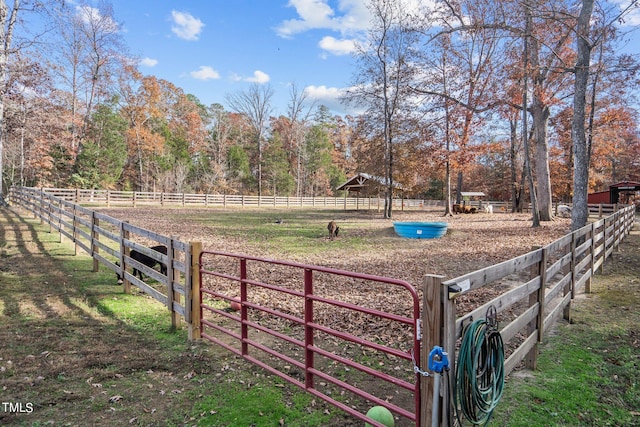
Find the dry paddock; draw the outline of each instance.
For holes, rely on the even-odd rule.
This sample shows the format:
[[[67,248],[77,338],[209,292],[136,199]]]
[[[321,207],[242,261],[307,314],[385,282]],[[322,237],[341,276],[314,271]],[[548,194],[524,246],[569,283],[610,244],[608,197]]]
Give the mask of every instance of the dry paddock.
[[[204,250],[215,250],[304,263],[400,279],[420,287],[426,274],[444,275],[445,280],[504,261],[556,240],[570,231],[570,219],[558,218],[533,229],[530,214],[497,212],[493,213],[460,214],[444,217],[441,211],[394,212],[392,220],[384,219],[380,213],[373,211],[289,211],[267,210],[264,216],[265,225],[276,227],[275,219],[289,216],[302,217],[309,216],[317,226],[317,235],[301,240],[302,251],[283,252],[277,240],[259,239],[243,234],[240,223],[237,230],[230,231],[229,220],[217,222],[216,216],[233,214],[233,210],[165,208],[144,207],[133,209],[97,209],[118,219],[126,219],[132,224],[185,241],[202,241]],[[396,236],[391,225],[395,221],[446,221],[448,225],[447,235],[439,239],[403,239]],[[334,218],[341,227],[340,237],[332,243],[328,238],[326,223]],[[473,294],[458,301],[460,312],[465,312],[469,303],[473,306],[479,303]],[[357,239],[356,249],[348,242],[339,241]],[[313,251],[305,251],[304,245],[315,247]]]
[[[98,209],[104,213],[158,233],[185,241],[201,241],[204,249],[298,262],[404,280],[419,289],[426,274],[439,274],[448,279],[507,260],[553,241],[570,231],[570,219],[559,219],[532,229],[530,214],[493,213],[460,214],[444,218],[440,212],[395,212],[393,220],[385,220],[375,211],[270,211],[253,214],[245,211],[225,211],[217,209],[144,208],[133,209]],[[405,291],[384,285],[322,275],[314,285],[314,293],[333,299],[406,316],[411,314],[411,302]],[[406,352],[411,341],[411,328],[328,306],[316,309],[314,319],[320,324]],[[318,345],[343,357],[368,361],[384,371],[410,382],[414,376],[413,367],[394,357],[382,357],[357,345],[347,345],[328,336],[320,336]],[[449,223],[447,235],[439,239],[405,239],[395,236],[392,221],[445,221]],[[296,248],[283,250],[277,238],[260,238],[250,233],[256,222],[263,230],[292,223],[301,224],[299,228],[312,228],[318,231],[299,235]],[[301,317],[303,304],[300,300],[266,290],[255,290],[251,295],[251,301],[292,316]],[[282,287],[299,290],[302,282],[299,275],[285,267],[267,265],[252,266],[251,274]],[[412,407],[412,393],[402,393],[364,378],[357,377],[349,380],[367,390],[376,390],[381,398],[408,409]],[[502,293],[509,284],[505,282],[489,288],[476,291],[455,300],[460,314],[466,312]],[[267,327],[301,339],[304,330],[282,319],[260,314],[254,320]],[[294,358],[299,357],[301,349],[263,335],[259,343]],[[237,284],[204,280],[203,286],[237,298]],[[341,376],[350,375],[329,360],[318,360],[319,368],[333,375]],[[340,234],[334,242],[329,239],[326,225],[334,218],[342,228]],[[291,365],[278,367],[294,377],[303,375],[292,371]],[[365,408],[367,403],[346,399],[350,406]],[[234,322],[221,319],[227,328],[234,329]],[[243,222],[250,222],[243,215],[251,216],[252,226],[244,228]],[[206,268],[235,269],[226,265],[215,267],[211,264]]]

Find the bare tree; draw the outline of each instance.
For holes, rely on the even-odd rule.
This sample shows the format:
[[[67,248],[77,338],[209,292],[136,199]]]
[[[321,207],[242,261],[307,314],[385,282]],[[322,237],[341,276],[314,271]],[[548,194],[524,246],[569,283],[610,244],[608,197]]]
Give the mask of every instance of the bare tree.
[[[20,0],[14,0],[14,4],[10,11],[9,8],[4,0],[0,0],[0,204],[4,204],[3,189],[3,147],[5,95],[7,90],[8,70],[8,63],[12,47],[12,40],[18,14],[20,10]]]
[[[114,17],[111,5],[102,2],[98,10],[84,5],[78,9],[79,28],[82,36],[82,42],[85,46],[85,51],[82,63],[84,72],[82,76],[86,83],[87,90],[83,123],[83,133],[96,104],[109,95],[113,68],[120,64],[123,57],[124,48],[120,36],[120,28]]]
[[[391,219],[394,183],[394,146],[404,109],[411,100],[410,82],[413,69],[412,64],[419,33],[413,30],[419,21],[409,14],[407,6],[402,0],[372,0],[369,6],[372,17],[372,23],[366,44],[359,47],[358,55],[359,65],[355,78],[356,83],[345,98],[345,102],[367,106],[367,116],[382,123],[382,128],[379,132],[379,138],[382,142],[382,154],[384,174],[385,194],[384,217]]]
[[[472,139],[486,113],[496,107],[501,96],[501,88],[495,76],[498,60],[506,48],[500,38],[501,32],[495,28],[478,26],[466,28],[463,36],[444,31],[431,40],[424,52],[424,69],[433,71],[423,71],[421,80],[413,88],[415,92],[426,96],[425,103],[429,108],[441,106],[444,116],[445,174],[446,204],[445,215],[451,215],[451,169],[456,165],[458,170],[458,189],[456,202],[460,204],[462,185],[462,172],[473,160],[473,151],[479,144],[473,144]],[[486,2],[458,2],[458,9],[451,8],[452,13],[443,20],[439,28],[448,28],[463,27],[472,12],[484,17],[489,13],[481,10],[492,9]]]
[[[273,89],[268,85],[262,86],[256,83],[249,87],[248,91],[242,91],[228,96],[227,101],[233,110],[245,116],[249,123],[254,135],[257,152],[257,169],[258,195],[262,196],[262,171],[264,146],[270,117],[272,110],[271,100],[273,96]]]
[[[301,198],[303,185],[305,148],[304,144],[307,128],[308,121],[315,104],[307,105],[305,104],[308,98],[305,92],[299,92],[296,84],[292,83],[290,91],[290,98],[287,111],[290,128],[288,137],[291,143],[295,147],[296,153],[296,196]]]

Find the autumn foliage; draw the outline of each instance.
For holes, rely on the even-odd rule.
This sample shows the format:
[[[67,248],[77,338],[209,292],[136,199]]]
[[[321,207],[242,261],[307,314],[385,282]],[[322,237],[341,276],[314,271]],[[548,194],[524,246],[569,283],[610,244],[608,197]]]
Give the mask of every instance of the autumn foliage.
[[[79,20],[76,9],[51,10],[51,36],[60,48],[55,53],[39,50],[39,43],[19,43],[19,48],[4,51],[6,60],[2,124],[2,188],[14,185],[124,189],[128,190],[319,196],[337,194],[336,188],[351,176],[362,173],[393,179],[395,196],[439,199],[454,198],[456,190],[485,192],[490,200],[527,201],[530,188],[525,178],[525,165],[528,158],[537,192],[549,178],[551,201],[571,202],[573,188],[571,65],[576,60],[573,10],[566,9],[566,20],[555,20],[550,5],[538,4],[533,19],[535,38],[529,48],[535,51],[524,63],[522,53],[526,23],[518,4],[504,4],[500,10],[490,1],[462,1],[440,11],[439,22],[429,22],[398,13],[399,0],[371,3],[378,6],[380,29],[387,29],[383,64],[388,73],[381,81],[374,55],[364,62],[374,67],[354,78],[363,92],[355,99],[366,113],[342,116],[305,98],[305,91],[291,93],[290,111],[276,112],[270,104],[272,89],[256,88],[207,106],[171,82],[140,72],[119,38],[113,9],[104,6]],[[607,41],[596,58],[587,105],[589,149],[589,191],[601,191],[616,181],[640,181],[638,115],[631,98],[631,82],[637,81],[638,64],[631,57],[616,54],[611,43],[616,40],[614,28],[609,28]],[[261,103],[269,116],[257,123],[248,109],[234,108],[233,99]],[[524,79],[529,83],[528,129],[523,129]],[[370,187],[360,194],[385,196],[385,187]],[[365,93],[367,89],[386,86],[389,97],[383,102],[379,92]],[[524,150],[523,132],[531,143],[529,152]],[[361,59],[372,53],[363,49]],[[380,36],[373,27],[370,37]]]

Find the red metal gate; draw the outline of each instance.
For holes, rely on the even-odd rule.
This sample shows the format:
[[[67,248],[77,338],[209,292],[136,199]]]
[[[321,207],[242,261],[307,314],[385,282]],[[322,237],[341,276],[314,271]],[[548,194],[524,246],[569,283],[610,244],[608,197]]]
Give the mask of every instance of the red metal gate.
[[[202,251],[200,258],[201,308],[201,325],[202,337],[222,346],[234,353],[360,419],[379,426],[364,415],[370,405],[384,406],[394,414],[400,425],[417,425],[420,419],[420,378],[414,361],[420,361],[419,324],[419,299],[414,286],[400,280],[322,267],[212,251]]]

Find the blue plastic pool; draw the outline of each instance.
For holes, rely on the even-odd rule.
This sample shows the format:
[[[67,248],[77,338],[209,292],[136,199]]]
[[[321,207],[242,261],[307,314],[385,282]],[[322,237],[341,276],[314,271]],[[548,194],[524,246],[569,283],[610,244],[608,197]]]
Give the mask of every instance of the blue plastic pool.
[[[445,222],[394,222],[394,227],[395,231],[399,236],[407,238],[428,239],[442,237],[446,233],[448,224]]]

